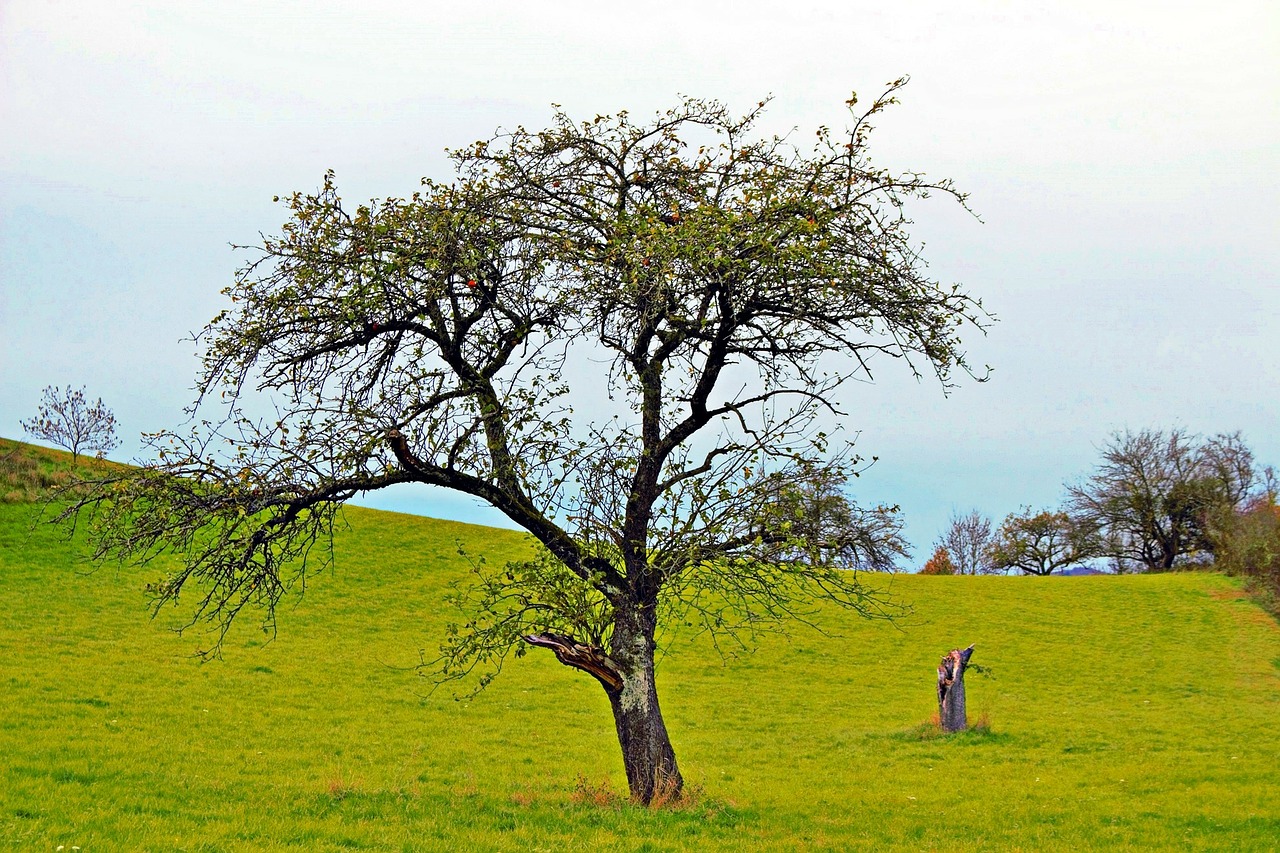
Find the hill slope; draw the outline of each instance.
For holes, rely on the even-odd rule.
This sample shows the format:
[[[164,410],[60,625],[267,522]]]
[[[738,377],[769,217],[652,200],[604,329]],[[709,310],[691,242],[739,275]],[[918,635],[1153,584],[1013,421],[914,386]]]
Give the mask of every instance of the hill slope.
[[[1138,848],[1271,849],[1280,835],[1275,721],[1280,713],[1280,630],[1226,578],[1206,574],[1080,578],[877,578],[915,606],[915,616],[897,627],[823,610],[818,620],[833,636],[798,628],[788,637],[763,637],[758,652],[724,664],[704,641],[678,640],[660,666],[664,708],[686,775],[707,790],[702,806],[679,813],[586,804],[603,782],[625,788],[606,700],[596,684],[539,653],[513,661],[492,688],[471,702],[457,702],[413,672],[421,653],[430,658],[449,617],[440,603],[447,584],[467,575],[457,547],[501,561],[526,547],[517,533],[353,508],[336,548],[336,566],[280,611],[280,634],[270,643],[247,619],[230,638],[224,660],[202,665],[191,656],[201,637],[166,630],[183,623],[179,610],[148,620],[143,586],[157,570],[110,567],[85,575],[81,545],[30,524],[30,504],[0,504],[0,848],[236,850],[315,849],[973,849]],[[919,725],[934,712],[933,669],[944,650],[972,642],[991,677],[969,676],[970,717],[989,716],[991,732],[947,739],[925,737]]]

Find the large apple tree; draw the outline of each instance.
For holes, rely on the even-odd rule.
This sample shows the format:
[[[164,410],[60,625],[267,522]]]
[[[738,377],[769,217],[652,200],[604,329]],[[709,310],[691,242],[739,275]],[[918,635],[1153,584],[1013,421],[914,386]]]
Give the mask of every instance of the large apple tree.
[[[352,496],[422,482],[468,494],[500,510],[536,540],[538,552],[528,561],[478,572],[454,601],[468,611],[445,639],[438,669],[445,676],[477,672],[483,684],[510,652],[541,646],[598,681],[611,704],[631,794],[640,803],[678,793],[683,782],[659,706],[654,673],[655,649],[665,619],[698,625],[719,638],[805,616],[818,598],[876,617],[889,607],[858,580],[857,569],[888,569],[905,548],[893,507],[859,507],[842,490],[861,463],[834,435],[844,391],[895,363],[949,385],[955,371],[967,371],[959,334],[985,318],[976,299],[928,277],[904,215],[904,202],[936,192],[964,201],[948,182],[876,168],[867,155],[871,119],[893,101],[900,80],[864,111],[851,99],[848,132],[819,130],[809,146],[754,131],[765,103],[740,118],[718,103],[689,99],[644,124],[623,113],[576,123],[559,110],[545,131],[518,129],[454,152],[457,175],[447,183],[426,182],[409,197],[348,206],[329,174],[318,192],[287,197],[290,215],[279,234],[265,239],[226,292],[230,305],[197,337],[205,349],[190,431],[154,434],[155,462],[82,498],[71,512],[92,512],[97,556],[145,560],[163,551],[178,554],[177,568],[155,587],[160,602],[195,589],[201,615],[223,631],[245,607],[259,607],[269,623],[281,596],[323,560],[337,510]]]

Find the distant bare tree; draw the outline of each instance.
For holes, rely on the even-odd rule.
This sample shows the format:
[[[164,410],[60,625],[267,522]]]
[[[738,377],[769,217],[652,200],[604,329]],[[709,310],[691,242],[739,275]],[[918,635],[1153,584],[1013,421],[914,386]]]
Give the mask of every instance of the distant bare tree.
[[[64,389],[49,385],[42,391],[42,402],[35,417],[28,421],[19,421],[24,430],[35,438],[51,442],[72,452],[74,463],[82,451],[94,451],[99,456],[120,445],[115,433],[116,423],[114,414],[105,406],[100,398],[91,405],[84,395],[84,387],[74,391],[69,385]]]
[[[938,541],[937,546],[945,548],[950,555],[957,574],[985,574],[997,572],[990,560],[988,552],[992,543],[994,531],[992,520],[975,509],[961,516],[953,513],[948,528]]]
[[[1237,431],[1229,434],[1220,434],[1206,438],[1199,448],[1199,459],[1203,476],[1209,478],[1223,504],[1238,508],[1267,492],[1268,487],[1263,481],[1272,476],[1271,471],[1259,472],[1251,449],[1245,444],[1241,433]]]

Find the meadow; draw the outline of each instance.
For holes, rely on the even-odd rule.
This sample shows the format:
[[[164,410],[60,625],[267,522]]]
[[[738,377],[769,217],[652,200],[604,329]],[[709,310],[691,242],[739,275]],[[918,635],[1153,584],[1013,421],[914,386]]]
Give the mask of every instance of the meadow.
[[[469,702],[421,677],[414,665],[433,654],[452,615],[441,604],[446,584],[467,574],[458,546],[495,562],[522,554],[528,546],[517,533],[353,508],[336,543],[335,563],[280,609],[278,635],[263,634],[247,612],[228,639],[222,659],[201,663],[193,654],[210,640],[197,629],[178,634],[183,608],[149,616],[144,588],[159,569],[85,564],[85,544],[32,521],[36,506],[20,499],[0,506],[0,849],[27,850],[833,850],[1276,849],[1280,844],[1280,628],[1226,577],[1207,573],[1075,578],[867,576],[915,609],[894,625],[822,609],[814,629],[760,637],[756,651],[724,661],[704,638],[675,637],[660,665],[660,695],[682,768],[698,794],[683,807],[651,810],[629,805],[606,697],[592,680],[535,651],[511,662],[491,687]],[[964,735],[940,738],[927,722],[936,710],[934,667],[945,650],[973,643],[987,673],[967,678],[970,718],[985,725]]]

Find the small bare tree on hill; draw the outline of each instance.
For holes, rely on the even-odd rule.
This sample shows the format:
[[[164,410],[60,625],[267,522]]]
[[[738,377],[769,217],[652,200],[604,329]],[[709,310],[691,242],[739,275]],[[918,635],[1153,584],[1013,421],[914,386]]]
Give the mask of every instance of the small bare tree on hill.
[[[91,404],[86,398],[83,387],[77,389],[46,386],[42,393],[42,401],[34,418],[19,422],[26,432],[36,438],[53,443],[70,451],[76,463],[81,451],[93,451],[99,456],[119,445],[114,414],[104,405],[101,398]]]
[[[963,515],[953,514],[947,529],[937,542],[938,546],[945,548],[950,555],[957,574],[971,575],[991,573],[997,571],[991,564],[989,553],[993,537],[992,520],[975,509]]]

